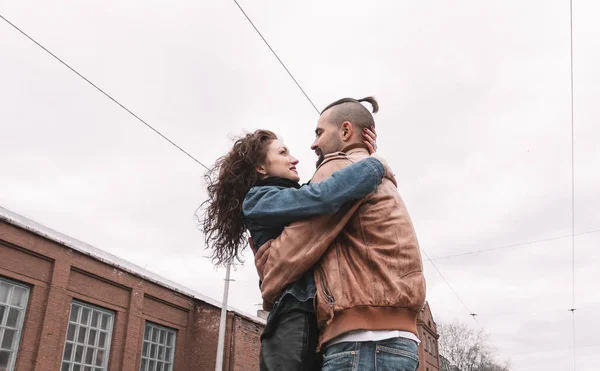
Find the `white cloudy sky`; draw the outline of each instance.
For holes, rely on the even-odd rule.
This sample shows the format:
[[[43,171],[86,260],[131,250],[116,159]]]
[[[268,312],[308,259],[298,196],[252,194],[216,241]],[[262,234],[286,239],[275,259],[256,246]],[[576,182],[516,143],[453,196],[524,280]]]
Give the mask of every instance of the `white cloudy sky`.
[[[242,5],[320,109],[338,97],[376,95],[382,107],[377,117],[380,147],[397,174],[401,192],[412,215],[422,247],[431,258],[567,235],[571,232],[571,140],[569,78],[569,2],[565,0],[497,1],[310,1],[243,0]],[[6,24],[0,20],[0,205],[220,300],[224,271],[211,268],[193,214],[205,195],[202,169]],[[0,0],[0,12],[207,165],[230,147],[230,136],[260,127],[278,132],[299,159],[302,179],[310,179],[315,158],[310,149],[317,115],[232,1],[48,1]],[[572,370],[572,254],[570,237],[524,246],[436,261],[436,265],[488,332],[502,360],[510,360],[514,370]],[[575,95],[575,233],[600,230],[600,155],[597,99],[600,94],[600,24],[596,21],[600,6],[595,0],[574,1]],[[575,283],[577,370],[596,370],[600,359],[598,273],[600,232],[576,236]],[[431,264],[425,263],[429,299],[437,321],[459,319],[476,328],[463,306]],[[232,275],[231,304],[252,314],[261,300],[251,259]]]

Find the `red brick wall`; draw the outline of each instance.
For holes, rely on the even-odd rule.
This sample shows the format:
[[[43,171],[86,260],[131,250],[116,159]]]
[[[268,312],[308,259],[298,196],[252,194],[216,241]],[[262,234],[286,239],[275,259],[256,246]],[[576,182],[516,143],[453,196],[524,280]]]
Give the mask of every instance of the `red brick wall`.
[[[0,276],[29,285],[31,289],[16,365],[17,371],[55,371],[60,368],[71,301],[75,299],[108,309],[116,313],[110,352],[109,371],[139,370],[145,320],[177,330],[177,339],[174,366],[175,371],[201,370],[214,371],[217,344],[220,309],[141,278],[66,247],[4,222],[0,222]],[[257,371],[262,325],[245,317],[229,312],[228,316],[224,367],[230,371]]]
[[[420,363],[418,371],[439,371],[440,365],[438,348],[437,344],[439,336],[437,333],[437,327],[434,321],[428,303],[419,315],[417,325],[421,342],[419,346],[419,355]],[[431,346],[426,352],[425,346],[427,339],[430,339]],[[435,348],[434,351],[430,348]]]
[[[233,367],[230,368],[231,371],[244,371],[249,370],[252,365],[259,365],[260,335],[262,333],[263,327],[240,317],[236,317],[233,322],[234,333],[234,339],[232,343],[231,356],[233,360]]]

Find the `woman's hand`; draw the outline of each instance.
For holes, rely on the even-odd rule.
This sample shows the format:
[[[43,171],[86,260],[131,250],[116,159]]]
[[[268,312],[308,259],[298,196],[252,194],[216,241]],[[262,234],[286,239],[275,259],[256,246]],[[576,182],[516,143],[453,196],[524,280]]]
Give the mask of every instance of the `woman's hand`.
[[[364,128],[362,133],[363,139],[364,137],[363,141],[367,146],[370,155],[376,152],[377,148],[376,140],[377,136],[374,125],[369,128]]]

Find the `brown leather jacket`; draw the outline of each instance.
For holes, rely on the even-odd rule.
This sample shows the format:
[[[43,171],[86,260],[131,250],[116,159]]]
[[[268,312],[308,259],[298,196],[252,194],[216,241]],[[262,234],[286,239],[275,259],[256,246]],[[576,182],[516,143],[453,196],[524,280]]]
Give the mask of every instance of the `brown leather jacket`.
[[[408,331],[418,335],[416,325],[417,315],[424,305],[426,288],[420,251],[412,223],[405,205],[391,180],[385,178],[377,190],[360,201],[346,205],[337,214],[321,216],[290,224],[278,238],[263,245],[254,259],[263,283],[261,288],[265,309],[270,310],[275,299],[288,284],[300,278],[302,274],[314,266],[314,274],[317,291],[315,308],[321,333],[319,347],[337,336],[352,330],[399,330]],[[328,155],[313,177],[312,182],[322,181],[334,172],[368,156],[366,149],[349,147],[346,151]]]

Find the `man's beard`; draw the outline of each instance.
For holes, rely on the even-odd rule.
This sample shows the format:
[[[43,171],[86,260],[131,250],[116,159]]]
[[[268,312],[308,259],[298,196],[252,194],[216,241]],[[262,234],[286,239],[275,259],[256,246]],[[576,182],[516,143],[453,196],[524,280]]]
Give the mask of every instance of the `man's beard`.
[[[318,150],[317,156],[318,154],[318,159],[316,163],[316,168],[317,168],[321,165],[324,160],[324,156],[321,150]]]
[[[337,138],[331,138],[327,143],[327,152],[324,151],[323,148],[319,148],[315,151],[318,157],[316,164],[317,169],[324,161],[326,155],[337,152],[342,151],[344,147],[344,144],[341,139]]]

